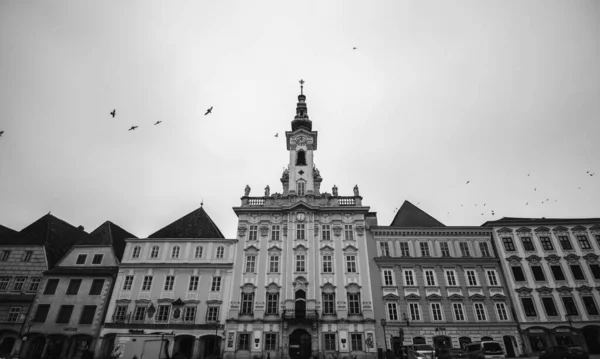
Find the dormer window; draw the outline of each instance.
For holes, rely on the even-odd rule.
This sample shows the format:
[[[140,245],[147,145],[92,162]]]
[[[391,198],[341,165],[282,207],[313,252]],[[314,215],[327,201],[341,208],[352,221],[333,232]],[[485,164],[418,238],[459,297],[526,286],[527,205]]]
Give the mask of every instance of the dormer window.
[[[150,258],[158,258],[159,250],[159,246],[156,246],[156,245],[152,247]]]
[[[179,258],[180,251],[180,247],[179,246],[175,246],[174,248],[173,246],[172,253],[171,257],[174,258]]]
[[[135,246],[133,250],[132,257],[133,258],[139,258],[141,250],[141,247],[139,246]]]
[[[301,181],[298,181],[297,184],[297,195],[300,196],[304,196],[305,194],[305,182]]]
[[[298,150],[297,153],[296,165],[299,166],[305,166],[306,164],[306,152],[302,150]]]

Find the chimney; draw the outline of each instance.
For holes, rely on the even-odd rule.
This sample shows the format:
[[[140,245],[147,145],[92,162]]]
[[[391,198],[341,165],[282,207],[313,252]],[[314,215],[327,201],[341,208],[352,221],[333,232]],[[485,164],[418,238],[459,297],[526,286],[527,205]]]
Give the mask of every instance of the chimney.
[[[82,231],[84,231],[84,226],[80,225],[76,228]]]

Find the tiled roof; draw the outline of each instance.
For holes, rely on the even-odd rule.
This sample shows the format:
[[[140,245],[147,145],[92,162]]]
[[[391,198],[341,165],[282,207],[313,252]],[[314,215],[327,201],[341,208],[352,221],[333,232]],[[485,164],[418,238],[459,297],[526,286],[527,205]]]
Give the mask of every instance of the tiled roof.
[[[91,232],[87,240],[78,244],[90,244],[111,245],[117,258],[121,261],[126,244],[125,239],[132,238],[137,238],[137,237],[115,224],[109,221],[107,221]]]
[[[0,225],[0,244],[12,244],[18,242],[19,238],[21,237],[19,233],[19,232],[16,231],[4,226]]]
[[[396,214],[390,226],[397,227],[444,227],[446,226],[431,216],[408,201],[404,201],[401,207]]]
[[[540,225],[545,224],[547,225],[560,224],[564,225],[569,224],[593,224],[600,223],[600,218],[544,218],[546,217],[538,218],[528,218],[508,217],[504,217],[495,221],[488,221],[482,224],[482,226],[496,226],[519,225]]]
[[[148,238],[225,238],[219,229],[202,207],[201,207],[188,214],[150,235]]]

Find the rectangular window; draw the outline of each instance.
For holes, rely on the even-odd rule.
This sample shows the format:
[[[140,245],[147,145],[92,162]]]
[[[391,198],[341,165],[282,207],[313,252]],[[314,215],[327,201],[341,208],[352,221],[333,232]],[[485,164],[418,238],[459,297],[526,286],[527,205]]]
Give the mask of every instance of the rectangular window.
[[[520,281],[524,281],[526,280],[525,277],[522,267],[518,266],[512,266],[511,269],[512,270],[515,281],[519,282]]]
[[[350,293],[352,294],[348,294],[348,314],[351,315],[357,315],[361,314],[360,295],[359,293]]]
[[[92,264],[101,264],[103,259],[104,254],[94,254],[94,255],[92,259]]]
[[[420,246],[421,256],[426,257],[426,256],[430,256],[429,245],[429,243],[425,242],[420,242]]]
[[[440,303],[430,303],[431,307],[432,317],[433,321],[442,321],[443,319],[442,311]]]
[[[390,256],[390,252],[389,243],[387,242],[380,242],[380,248],[382,257],[383,256]]]
[[[322,236],[322,240],[331,240],[331,229],[330,225],[323,224],[321,227]]]
[[[219,276],[217,276],[212,278],[211,291],[212,292],[220,292],[221,286],[221,277]]]
[[[552,250],[554,249],[550,237],[546,236],[542,236],[541,235],[540,240],[543,250]]]
[[[81,279],[71,279],[68,286],[66,293],[68,295],[77,295],[82,281]]]
[[[198,276],[190,276],[189,286],[188,287],[188,291],[198,291],[200,277]]]
[[[306,256],[303,254],[299,254],[297,255],[296,256],[296,272],[305,272],[306,270]]]
[[[142,284],[141,291],[150,291],[151,289],[153,278],[152,276],[144,276],[143,282]]]
[[[159,246],[153,246],[151,250],[151,254],[150,257],[153,258],[158,258],[159,252]]]
[[[23,255],[21,260],[24,262],[28,262],[30,261],[32,257],[33,251],[25,251]]]
[[[258,226],[256,225],[250,225],[249,228],[249,233],[248,240],[251,241],[255,241],[257,240],[258,230]]]
[[[100,295],[104,286],[105,279],[94,279],[92,282],[89,293],[89,295]]]
[[[354,351],[362,351],[363,349],[362,342],[363,344],[362,335],[363,334],[357,333],[352,333],[350,334],[351,338],[351,350]]]
[[[454,315],[454,319],[457,321],[463,321],[465,320],[463,307],[462,303],[453,303],[452,306]]]
[[[165,277],[165,281],[163,289],[165,291],[173,291],[174,287],[175,276],[173,275],[168,275],[166,276]]]
[[[354,255],[347,255],[346,258],[346,262],[347,272],[350,273],[357,273],[356,260],[356,256]]]
[[[461,256],[466,257],[470,257],[470,252],[469,248],[468,243],[464,242],[460,242],[459,245],[460,250],[461,252]]]
[[[570,265],[571,270],[575,280],[584,280],[586,279],[581,268],[578,264],[574,265]]]
[[[325,333],[324,336],[325,350],[331,351],[335,351],[336,349],[336,337],[334,333]]]
[[[414,274],[413,270],[404,270],[404,282],[405,286],[414,286],[415,284],[414,278]]]
[[[322,258],[323,273],[331,273],[333,272],[332,267],[332,256],[330,255],[323,255]]]
[[[279,256],[275,255],[271,255],[270,257],[269,255],[269,273],[279,273]]]
[[[552,297],[543,297],[541,298],[546,314],[549,316],[558,316],[557,308],[556,307],[554,301]]]
[[[136,306],[135,311],[134,309],[133,321],[139,322],[143,322],[145,319],[147,307],[145,306]]]
[[[8,322],[17,322],[21,312],[21,307],[10,307],[6,320]]]
[[[304,196],[305,194],[305,182],[299,181],[298,183],[297,181],[298,196]]]
[[[51,295],[55,294],[59,281],[59,279],[49,279],[46,284],[43,295],[44,294],[47,295]]]
[[[245,273],[255,273],[256,267],[256,256],[254,255],[247,255],[246,258],[246,268]]]
[[[486,321],[487,319],[484,304],[479,302],[478,302],[474,304],[474,307],[477,321]]]
[[[266,314],[269,315],[274,315],[278,314],[278,307],[279,293],[267,293],[266,298]]]
[[[280,241],[280,226],[278,225],[273,225],[271,231],[271,240],[276,241]]]
[[[393,276],[393,271],[388,269],[387,269],[383,271],[384,285],[385,286],[392,286],[394,285]]]
[[[296,226],[296,239],[301,240],[307,239],[305,235],[306,233],[305,227],[306,228],[305,224],[298,223]]]
[[[197,309],[196,307],[185,307],[184,309],[184,313],[183,318],[184,322],[194,322],[195,320]]]
[[[32,278],[29,284],[28,292],[37,292],[41,283],[42,278]]]
[[[397,304],[392,302],[389,302],[385,304],[387,304],[388,320],[395,321],[399,320],[398,315]]]
[[[594,279],[599,280],[600,278],[600,265],[596,264],[590,264],[589,266],[594,278]]]
[[[58,315],[56,319],[56,323],[69,323],[74,307],[73,305],[62,305],[60,308]]]
[[[488,245],[488,243],[484,242],[480,242],[479,245],[479,247],[483,257],[491,257]]]
[[[129,291],[132,289],[133,279],[134,281],[134,276],[130,275],[126,276],[125,276],[123,284],[123,291]]]
[[[513,241],[511,237],[503,237],[502,239],[505,250],[507,252],[515,251],[515,246]]]
[[[551,265],[550,267],[553,274],[555,280],[560,281],[566,280],[564,274],[560,265]]]
[[[535,249],[534,245],[532,241],[531,237],[521,237],[521,238],[523,245],[525,251],[534,251]]]
[[[352,225],[347,224],[345,225],[344,226],[344,240],[354,240],[353,234],[353,230]]]
[[[277,350],[277,342],[276,344],[277,334],[275,333],[265,333],[265,350],[272,351]]]
[[[4,250],[6,251],[2,251],[2,255],[0,257],[0,261],[7,261],[9,259],[11,251]]]
[[[169,317],[170,307],[170,305],[159,305],[156,314],[156,318],[154,319],[158,322],[167,322]]]
[[[496,302],[495,305],[499,321],[508,321],[509,319],[508,314],[505,303],[500,302]]]
[[[441,256],[444,257],[450,257],[450,255],[449,244],[446,242],[440,242],[440,246]]]
[[[579,235],[578,237],[577,235],[577,239],[582,250],[583,249],[590,249],[592,248],[587,236],[583,235]]]
[[[113,321],[117,322],[119,321],[123,321],[126,319],[127,311],[127,305],[120,305],[116,307],[113,317]]]
[[[535,281],[545,281],[545,275],[542,267],[538,265],[534,266],[531,266],[531,268],[533,275]]]
[[[79,322],[79,324],[92,324],[96,312],[97,306],[95,305],[85,305],[82,310]]]
[[[410,253],[408,243],[406,242],[401,242],[399,243],[400,247],[401,256],[406,257],[410,257]]]
[[[571,250],[573,249],[572,245],[568,236],[558,236],[559,242],[563,250]]]
[[[237,350],[246,350],[246,351],[250,350],[250,334],[246,333],[239,333],[238,336],[238,346]]]
[[[521,300],[525,314],[528,317],[535,317],[537,316],[534,303],[532,298],[521,298]]]
[[[565,307],[566,312],[568,315],[577,316],[578,314],[577,306],[572,297],[562,297],[562,300]]]
[[[594,316],[599,315],[598,309],[592,296],[582,296],[582,300],[588,314]]]
[[[241,298],[241,303],[240,314],[243,314],[248,315],[253,314],[254,293],[242,293]]]
[[[413,302],[409,303],[409,307],[411,319],[413,321],[419,321],[421,320],[420,315],[420,309],[418,303],[411,303]]]
[[[491,286],[497,286],[499,285],[498,278],[497,274],[495,270],[486,270],[486,272],[488,280],[488,284]]]
[[[426,284],[428,286],[436,286],[436,279],[435,274],[433,270],[425,270],[425,274]]]
[[[456,275],[454,270],[447,270],[445,271],[446,275],[446,278],[447,286],[457,286],[457,284]]]
[[[27,279],[27,277],[16,277],[14,282],[13,285],[13,291],[22,291],[24,286]]]
[[[7,276],[3,276],[1,277],[0,278],[0,291],[6,291],[10,282],[11,277]]]
[[[331,293],[324,293],[323,296],[323,314],[325,314],[332,315],[336,313],[335,308],[335,294]]]
[[[478,286],[477,274],[476,274],[475,270],[465,270],[467,281],[468,286]]]
[[[42,304],[38,306],[37,310],[33,319],[33,323],[34,322],[44,323],[46,321],[48,313],[49,313],[50,305],[48,304]]]

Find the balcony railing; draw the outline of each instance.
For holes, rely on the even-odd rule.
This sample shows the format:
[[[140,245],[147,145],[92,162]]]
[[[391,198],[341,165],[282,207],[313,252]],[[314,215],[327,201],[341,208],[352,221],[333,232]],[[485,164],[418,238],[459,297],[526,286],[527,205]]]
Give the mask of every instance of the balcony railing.
[[[319,316],[317,310],[301,310],[287,309],[282,312],[282,319],[286,321],[295,322],[313,322],[318,320]]]
[[[340,197],[339,196],[338,201],[339,206],[354,206],[355,204],[355,197]]]

